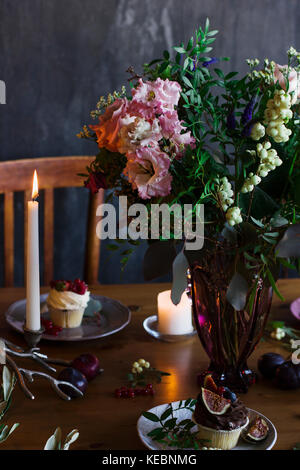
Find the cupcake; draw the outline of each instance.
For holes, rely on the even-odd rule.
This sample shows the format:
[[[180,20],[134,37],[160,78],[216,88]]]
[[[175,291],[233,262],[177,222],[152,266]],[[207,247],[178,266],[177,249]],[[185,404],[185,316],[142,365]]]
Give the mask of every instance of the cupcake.
[[[79,327],[81,324],[85,308],[86,308],[90,297],[90,292],[88,291],[88,287],[84,282],[77,278],[74,282],[61,280],[55,281],[51,281],[50,286],[51,288],[47,300],[47,304],[52,322],[57,326],[64,328],[72,328]]]
[[[242,430],[247,427],[249,422],[247,409],[241,401],[237,399],[236,395],[227,388],[223,387],[218,387],[215,385],[214,391],[207,389],[203,387],[198,397],[193,417],[194,422],[198,425],[198,435],[199,439],[207,440],[209,446],[225,450],[229,450],[233,448],[237,445]]]

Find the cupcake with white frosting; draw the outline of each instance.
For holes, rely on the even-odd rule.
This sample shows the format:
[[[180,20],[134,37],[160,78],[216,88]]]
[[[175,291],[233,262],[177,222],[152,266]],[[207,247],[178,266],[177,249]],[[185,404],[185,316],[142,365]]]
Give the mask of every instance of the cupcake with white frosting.
[[[88,287],[84,282],[79,279],[75,279],[75,281],[67,281],[63,280],[51,281],[50,286],[51,288],[47,300],[47,304],[51,319],[54,324],[63,328],[74,328],[80,326],[81,324],[85,308],[86,308],[90,298],[90,292],[88,291]]]

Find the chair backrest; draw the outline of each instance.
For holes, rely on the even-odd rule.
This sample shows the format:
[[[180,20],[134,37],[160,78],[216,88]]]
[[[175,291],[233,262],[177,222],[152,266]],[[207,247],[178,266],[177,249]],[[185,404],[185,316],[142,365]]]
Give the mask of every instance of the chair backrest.
[[[64,156],[62,157],[51,157],[17,160],[0,162],[0,194],[4,194],[4,285],[8,287],[14,285],[14,192],[20,191],[24,192],[24,265],[26,269],[27,241],[27,202],[31,197],[33,173],[37,169],[39,190],[44,191],[44,261],[43,284],[47,285],[53,277],[54,229],[54,188],[79,187],[83,185],[83,179],[78,174],[86,173],[86,168],[94,160],[94,156]],[[96,194],[90,196],[85,258],[85,279],[87,283],[94,284],[98,282],[98,278],[100,251],[100,241],[96,235],[96,208],[103,200],[103,189]]]

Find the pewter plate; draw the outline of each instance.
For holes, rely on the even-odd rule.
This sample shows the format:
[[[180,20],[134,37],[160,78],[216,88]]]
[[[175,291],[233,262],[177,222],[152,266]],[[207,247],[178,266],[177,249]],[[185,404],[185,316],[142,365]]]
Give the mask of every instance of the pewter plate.
[[[101,302],[102,306],[102,310],[96,315],[92,317],[84,317],[81,326],[74,328],[65,328],[55,336],[47,334],[43,334],[42,338],[53,341],[81,341],[97,339],[116,333],[124,328],[130,322],[131,314],[130,309],[116,300],[104,296],[93,294],[92,298]],[[18,332],[23,333],[23,326],[25,321],[26,311],[26,299],[22,299],[12,304],[5,314],[7,323]],[[48,293],[41,295],[41,305],[45,304]],[[42,314],[44,319],[50,319],[48,311]]]
[[[261,416],[267,423],[269,427],[269,433],[265,440],[253,444],[245,442],[241,436],[237,445],[233,450],[271,450],[275,444],[277,439],[277,432],[275,427],[270,420],[260,413],[248,408],[249,414],[249,420],[253,419],[255,415]],[[141,415],[137,423],[137,429],[140,439],[147,448],[153,450],[180,450],[176,447],[167,447],[151,439],[147,434],[158,426],[158,424],[147,419]],[[192,412],[186,409],[182,409],[174,412],[174,416],[180,421],[186,419],[192,419]],[[166,408],[170,405],[166,404],[163,404],[147,410],[159,416],[166,410]],[[173,409],[177,407],[180,401],[172,402]],[[192,430],[192,431],[196,430],[196,426]]]

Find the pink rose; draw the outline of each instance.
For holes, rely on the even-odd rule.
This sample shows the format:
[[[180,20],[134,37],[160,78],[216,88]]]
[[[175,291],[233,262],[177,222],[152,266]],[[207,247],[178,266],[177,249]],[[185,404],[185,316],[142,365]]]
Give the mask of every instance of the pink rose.
[[[137,88],[132,90],[133,102],[137,101],[153,108],[156,113],[162,113],[167,110],[173,111],[175,106],[177,105],[180,97],[181,88],[179,84],[175,81],[163,80],[159,78],[154,81],[149,81],[145,82],[141,79],[139,80],[139,84]]]
[[[133,189],[137,189],[140,197],[143,199],[149,199],[153,197],[166,196],[170,194],[172,177],[169,172],[170,161],[167,155],[159,149],[156,143],[153,143],[148,146],[139,148],[135,154],[131,155],[128,159],[127,165],[124,171],[128,176],[129,181],[132,185]]]
[[[118,143],[119,137],[120,123],[121,119],[125,116],[128,106],[128,102],[126,98],[120,98],[115,100],[112,104],[107,107],[104,114],[99,117],[99,123],[95,125],[91,125],[90,128],[96,132],[97,138],[97,143],[100,148],[105,148],[112,152],[118,152]]]
[[[297,98],[300,98],[300,78],[298,78],[298,74],[297,74],[296,70],[292,69],[291,68],[288,76],[289,86],[288,93],[293,93],[292,98],[292,104],[296,104]],[[276,84],[277,80],[282,89],[286,90],[286,80],[285,76],[288,69],[287,65],[282,66],[278,64],[275,64],[275,69],[274,74],[275,82]],[[282,70],[285,74],[281,73]]]

